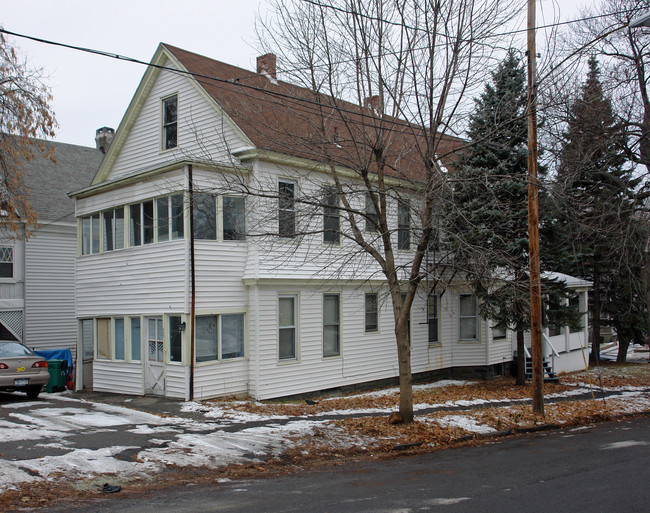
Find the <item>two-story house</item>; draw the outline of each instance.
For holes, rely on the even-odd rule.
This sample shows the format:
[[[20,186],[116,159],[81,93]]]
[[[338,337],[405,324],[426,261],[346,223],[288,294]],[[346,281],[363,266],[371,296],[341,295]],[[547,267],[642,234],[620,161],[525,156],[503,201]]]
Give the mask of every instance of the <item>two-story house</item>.
[[[310,130],[309,119],[286,120],[290,114],[277,98],[298,97],[305,91],[276,79],[273,55],[259,57],[257,74],[164,44],[159,45],[91,186],[74,192],[79,231],[76,288],[79,350],[93,351],[92,372],[78,372],[77,387],[127,394],[154,394],[189,399],[242,394],[264,399],[394,379],[398,373],[393,316],[386,283],[374,262],[338,233],[340,220],[336,208],[309,208],[300,195],[328,190],[333,177],[314,152],[301,150],[291,142]],[[455,282],[442,294],[423,290],[414,301],[409,327],[413,374],[429,377],[440,371],[479,369],[488,374],[504,372],[513,358],[512,336],[495,330],[479,316],[476,297],[462,282]],[[411,260],[409,198],[390,199],[398,263]],[[371,220],[373,203],[360,193],[354,203]],[[568,347],[575,349],[584,335],[564,331]],[[586,303],[586,283],[574,282],[583,307]]]

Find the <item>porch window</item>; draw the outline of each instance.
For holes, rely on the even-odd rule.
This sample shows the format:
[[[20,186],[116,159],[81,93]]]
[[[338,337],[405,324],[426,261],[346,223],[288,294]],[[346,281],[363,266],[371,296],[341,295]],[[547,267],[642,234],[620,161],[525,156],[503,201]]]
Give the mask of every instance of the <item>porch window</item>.
[[[96,359],[111,359],[111,344],[110,346],[111,338],[110,330],[111,318],[97,318],[97,336]]]
[[[81,218],[81,254],[84,255],[100,253],[100,217],[98,213]]]
[[[428,341],[430,345],[435,345],[440,342],[439,331],[439,296],[436,294],[432,294],[428,296],[427,303],[427,313],[428,335]]]
[[[378,331],[378,293],[366,293],[365,296],[365,333]]]
[[[196,361],[201,362],[232,359],[244,356],[244,343],[245,337],[244,314],[226,314],[222,315],[201,316],[196,318]]]
[[[156,220],[157,242],[163,242],[173,240],[182,239],[184,235],[183,202],[183,193],[156,199]]]
[[[291,238],[295,237],[296,233],[296,207],[295,203],[296,195],[296,182],[280,180],[278,187],[278,233],[280,237]]]
[[[340,244],[340,227],[339,196],[335,187],[329,186],[330,187],[325,187],[323,205],[323,242],[327,244]]]
[[[162,146],[164,150],[172,149],[177,147],[177,134],[178,104],[178,98],[176,94],[167,98],[163,99],[162,104],[163,113],[162,130]]]
[[[209,194],[203,194],[194,194],[193,217],[194,238],[204,240],[216,240],[217,236],[216,227],[216,196]]]
[[[244,343],[245,335],[244,314],[229,314],[227,315],[221,315],[221,357],[223,360],[244,357]]]
[[[124,246],[124,208],[122,207],[109,210],[102,213],[103,223],[103,251],[111,251],[117,249],[122,249]]]
[[[124,318],[114,318],[114,354],[115,360],[125,360],[125,339],[124,322]]]
[[[218,360],[218,332],[217,316],[196,316],[196,362],[202,362]]]
[[[0,278],[13,278],[14,247],[0,247]]]
[[[223,240],[245,240],[246,227],[245,220],[245,198],[239,197],[224,196],[222,199],[223,207]]]
[[[406,199],[400,199],[398,202],[398,250],[410,250],[411,242],[410,200]]]
[[[296,352],[297,338],[297,296],[292,295],[288,296],[280,296],[278,302],[278,354],[280,360],[296,359],[297,351]]]
[[[323,297],[323,357],[340,356],[340,296],[337,294],[325,294]]]
[[[478,340],[478,308],[476,296],[473,294],[460,294],[459,299],[459,337],[461,341],[471,341]]]
[[[140,317],[131,317],[130,320],[131,347],[131,361],[141,361],[141,322]]]

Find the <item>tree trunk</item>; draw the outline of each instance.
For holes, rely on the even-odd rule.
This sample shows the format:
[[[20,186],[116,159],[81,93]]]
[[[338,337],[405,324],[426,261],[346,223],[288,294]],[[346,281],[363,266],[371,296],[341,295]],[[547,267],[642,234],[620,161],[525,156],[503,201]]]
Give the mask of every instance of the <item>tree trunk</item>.
[[[526,378],[525,377],[525,353],[524,332],[521,330],[517,330],[517,375],[516,384],[520,386],[525,385]]]
[[[626,329],[621,326],[620,323],[615,323],[616,333],[617,331],[618,342],[617,363],[626,363],[627,352],[631,341],[632,335],[631,330]]]
[[[600,276],[596,272],[594,275],[594,281],[592,299],[592,349],[590,357],[590,362],[595,363],[600,360],[600,339],[601,341],[600,328],[601,302],[600,293]]]
[[[410,343],[408,331],[408,322],[406,320],[398,323],[395,331],[398,349],[400,396],[399,412],[404,423],[412,423],[414,418],[413,411],[412,380],[411,366]]]

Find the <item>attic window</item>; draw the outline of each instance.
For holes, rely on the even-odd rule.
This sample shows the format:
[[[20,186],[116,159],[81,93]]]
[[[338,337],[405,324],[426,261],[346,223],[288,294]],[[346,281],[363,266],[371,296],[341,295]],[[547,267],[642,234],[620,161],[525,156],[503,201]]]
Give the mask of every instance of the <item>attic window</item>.
[[[177,95],[174,95],[163,99],[163,112],[162,145],[164,150],[175,148],[177,147],[177,114],[178,100]]]

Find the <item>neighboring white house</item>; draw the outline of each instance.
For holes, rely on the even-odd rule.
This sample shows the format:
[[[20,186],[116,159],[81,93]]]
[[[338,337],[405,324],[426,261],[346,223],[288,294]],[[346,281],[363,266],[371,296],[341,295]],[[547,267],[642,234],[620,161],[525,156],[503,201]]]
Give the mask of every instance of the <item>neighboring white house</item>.
[[[279,120],[287,115],[272,98],[276,90],[300,94],[299,89],[276,80],[272,57],[259,58],[257,74],[161,43],[140,84],[91,186],[74,192],[79,239],[76,273],[76,314],[79,325],[78,347],[93,348],[92,372],[77,372],[77,387],[126,394],[154,394],[187,399],[242,394],[264,399],[393,379],[398,375],[392,312],[385,283],[373,262],[361,256],[350,259],[349,241],[324,241],[325,214],[317,212],[311,217],[316,229],[313,237],[292,238],[297,220],[293,199],[303,191],[332,183],[326,168],[304,154],[291,153],[290,138]],[[491,375],[505,372],[513,358],[513,336],[495,332],[479,317],[475,295],[461,282],[451,284],[444,294],[430,295],[424,287],[413,304],[410,326],[413,374],[425,377],[472,370]],[[240,195],[230,186],[234,176],[241,183],[266,184],[276,199]],[[582,306],[586,303],[587,283],[575,282]],[[404,247],[396,256],[406,264],[412,256],[411,247]],[[575,349],[574,336],[567,333],[565,345],[555,349]],[[393,223],[398,226],[401,206],[395,200]],[[357,208],[363,209],[364,196],[359,196]],[[243,79],[250,88],[237,87]],[[255,235],[277,233],[272,238]]]
[[[77,337],[77,323],[75,315],[75,304],[76,222],[74,214],[74,201],[68,197],[67,192],[90,184],[103,158],[102,152],[98,149],[47,141],[40,141],[48,151],[53,149],[54,161],[43,156],[40,151],[34,151],[34,159],[24,163],[23,183],[30,202],[38,215],[38,224],[25,240],[25,225],[19,226],[19,236],[4,228],[0,233],[0,340],[18,341],[35,350],[60,349],[70,349],[74,355]]]

